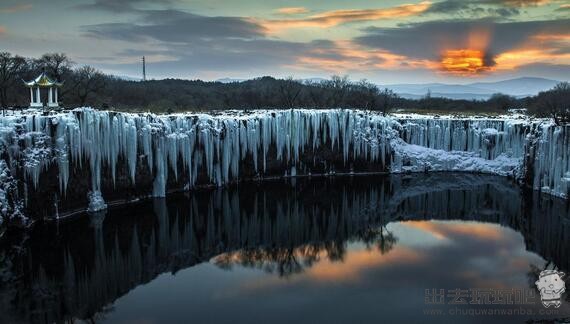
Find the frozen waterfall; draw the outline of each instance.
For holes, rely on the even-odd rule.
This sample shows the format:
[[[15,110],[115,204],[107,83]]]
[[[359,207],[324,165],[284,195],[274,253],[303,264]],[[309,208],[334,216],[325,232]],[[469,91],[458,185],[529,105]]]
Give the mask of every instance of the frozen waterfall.
[[[105,209],[103,182],[109,182],[119,191],[124,189],[124,180],[134,189],[138,186],[137,180],[144,171],[152,181],[151,196],[164,198],[172,182],[184,182],[184,188],[189,189],[204,183],[221,186],[244,177],[244,167],[252,175],[261,178],[267,175],[270,167],[278,163],[283,167],[282,174],[299,175],[322,173],[335,173],[335,165],[328,160],[330,156],[338,156],[345,170],[358,172],[359,163],[377,164],[382,172],[466,171],[505,175],[523,179],[531,171],[533,175],[532,187],[547,193],[567,198],[570,187],[570,131],[568,127],[557,127],[544,120],[415,117],[398,116],[384,117],[374,113],[351,110],[307,110],[301,109],[251,112],[227,111],[222,114],[183,114],[165,115],[122,113],[80,108],[71,111],[49,114],[30,112],[0,118],[0,147],[6,170],[24,183],[22,196],[25,202],[29,190],[39,190],[49,178],[58,183],[57,201],[64,199],[71,189],[69,185],[73,172],[88,178],[89,184],[83,195],[91,197],[90,210]],[[55,168],[53,176],[46,173]]]

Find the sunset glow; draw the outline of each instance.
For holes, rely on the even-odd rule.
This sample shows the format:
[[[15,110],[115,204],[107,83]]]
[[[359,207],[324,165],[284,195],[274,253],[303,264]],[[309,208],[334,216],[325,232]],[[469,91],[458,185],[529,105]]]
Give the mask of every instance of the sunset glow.
[[[309,10],[303,7],[283,7],[285,8],[280,8],[276,10],[277,13],[287,15],[293,15],[307,13],[308,11]]]
[[[484,241],[487,240],[501,240],[501,229],[495,226],[485,223],[479,223],[475,222],[467,223],[451,222],[429,221],[409,221],[403,223],[403,225],[409,227],[421,230],[431,234],[434,237],[440,240],[449,239],[454,237],[467,236]]]
[[[390,8],[368,9],[353,9],[328,11],[306,17],[307,18],[274,20],[264,20],[259,23],[266,29],[269,34],[275,34],[291,28],[326,28],[348,23],[355,22],[379,20],[387,20],[417,15],[427,10],[431,4],[430,2],[423,2],[416,4],[406,4]],[[286,10],[286,13],[300,13],[299,10]],[[287,9],[299,9],[297,8],[284,8]]]
[[[489,66],[484,52],[480,50],[462,49],[456,50],[446,50],[442,56],[441,62],[441,66],[444,72],[464,76],[469,76],[492,70],[492,66]]]
[[[5,0],[0,6],[0,40],[5,51],[31,57],[37,57],[49,52],[65,52],[78,64],[88,64],[106,73],[139,77],[141,56],[145,56],[151,73],[155,78],[248,79],[268,74],[278,78],[292,77],[297,79],[328,78],[332,74],[346,75],[355,80],[366,79],[378,84],[429,82],[467,82],[471,79],[500,79],[516,77],[541,77],[556,80],[566,80],[569,74],[570,33],[567,1],[543,0],[510,0],[490,1],[422,0],[337,2],[291,2],[246,0],[236,3],[171,0],[148,1],[77,0],[67,6],[60,2]],[[75,19],[60,19],[63,11]],[[50,28],[45,30],[45,20],[51,21]]]

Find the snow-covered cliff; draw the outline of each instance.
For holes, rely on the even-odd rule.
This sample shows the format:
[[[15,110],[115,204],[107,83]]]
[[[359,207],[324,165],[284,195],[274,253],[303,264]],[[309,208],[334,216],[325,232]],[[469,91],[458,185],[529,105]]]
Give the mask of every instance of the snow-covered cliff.
[[[42,211],[44,217],[52,217],[63,211],[88,207],[92,211],[105,209],[105,201],[129,200],[147,196],[162,197],[170,190],[182,190],[205,184],[220,186],[244,178],[361,172],[469,171],[513,176],[542,191],[563,197],[568,197],[570,178],[570,128],[556,127],[547,122],[516,119],[464,119],[396,116],[388,117],[352,110],[291,110],[243,112],[231,111],[216,115],[202,114],[161,115],[120,113],[82,108],[71,111],[52,114],[32,112],[0,118],[0,128],[2,172],[20,192],[9,201],[0,194],[1,210],[13,210],[19,206]]]

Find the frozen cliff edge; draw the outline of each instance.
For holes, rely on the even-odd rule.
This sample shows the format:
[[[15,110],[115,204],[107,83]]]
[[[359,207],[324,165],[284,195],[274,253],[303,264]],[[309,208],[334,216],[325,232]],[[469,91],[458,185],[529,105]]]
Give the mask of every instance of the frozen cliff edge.
[[[56,217],[58,213],[76,209],[102,210],[106,207],[105,200],[131,200],[147,196],[164,197],[169,190],[187,190],[199,185],[221,186],[243,178],[262,178],[268,176],[327,174],[339,172],[398,172],[463,171],[487,173],[513,177],[537,190],[568,199],[570,184],[570,127],[558,127],[545,120],[470,118],[436,118],[425,116],[384,116],[355,110],[308,110],[304,109],[244,112],[232,111],[215,114],[185,114],[163,115],[123,113],[79,108],[71,111],[48,114],[34,111],[0,118],[0,171],[11,181],[1,183],[0,204],[7,214],[43,212],[39,217]],[[4,198],[5,187],[10,189],[10,199]]]

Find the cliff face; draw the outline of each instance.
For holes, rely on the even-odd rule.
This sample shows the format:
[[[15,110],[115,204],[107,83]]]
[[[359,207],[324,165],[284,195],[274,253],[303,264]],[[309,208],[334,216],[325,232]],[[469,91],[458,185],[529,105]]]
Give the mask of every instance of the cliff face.
[[[568,197],[570,177],[569,127],[556,127],[546,122],[509,119],[436,119],[424,116],[410,117],[388,117],[352,110],[287,110],[246,113],[233,111],[218,115],[197,114],[163,115],[119,113],[82,108],[68,112],[45,115],[34,112],[0,118],[1,174],[6,175],[0,190],[1,211],[5,222],[23,214],[33,218],[54,217],[71,211],[89,209],[94,211],[106,208],[105,203],[127,201],[151,196],[164,197],[167,192],[185,190],[204,185],[220,186],[246,178],[363,172],[390,172],[463,171],[490,173],[516,177],[529,186],[557,196]]]

